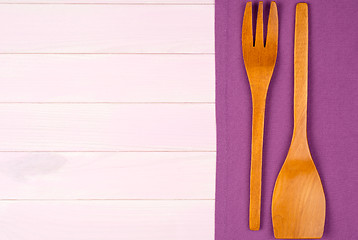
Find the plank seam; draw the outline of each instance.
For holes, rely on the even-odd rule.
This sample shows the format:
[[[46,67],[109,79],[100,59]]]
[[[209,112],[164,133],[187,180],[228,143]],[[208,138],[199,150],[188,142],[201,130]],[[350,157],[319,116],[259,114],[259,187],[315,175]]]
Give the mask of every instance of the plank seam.
[[[187,52],[189,53],[181,52],[161,53],[160,52],[156,53],[128,53],[124,52],[122,53],[120,52],[108,53],[102,52],[104,53],[99,53],[83,52],[79,53],[73,52],[61,53],[51,52],[45,53],[27,52],[29,53],[23,52],[17,52],[19,53],[13,52],[0,52],[1,55],[214,55],[216,54],[212,52],[204,53],[193,53]]]
[[[143,3],[132,3],[128,2],[116,3],[89,3],[91,2],[85,3],[59,3],[53,2],[55,3],[35,2],[22,3],[20,2],[1,2],[0,5],[136,5],[153,5],[151,6],[159,5],[159,6],[163,5],[182,6],[202,6],[200,5],[207,6],[212,6],[216,4],[212,3],[208,3],[210,2],[204,3],[189,3],[191,2],[185,3]]]
[[[208,105],[212,105],[216,103],[214,102],[0,102],[0,104],[118,104],[122,105],[121,104],[125,105],[126,104],[130,105],[139,104],[137,105],[144,104],[181,104],[191,104]]]
[[[45,150],[43,151],[0,151],[0,153],[209,153],[211,152],[216,153],[216,150],[207,150],[209,151],[202,150],[184,151],[186,150],[180,151],[139,151],[141,150],[135,151],[124,151],[126,150],[120,151],[75,151],[51,151]]]
[[[0,199],[0,201],[211,201],[215,200],[214,198],[194,199],[166,199],[162,198],[164,199]]]

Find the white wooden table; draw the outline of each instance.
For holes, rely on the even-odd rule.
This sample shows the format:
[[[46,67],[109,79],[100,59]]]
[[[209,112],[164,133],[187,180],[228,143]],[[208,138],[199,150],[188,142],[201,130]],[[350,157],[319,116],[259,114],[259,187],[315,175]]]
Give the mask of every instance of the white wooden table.
[[[216,154],[215,121],[214,0],[0,0],[0,234],[0,240],[214,240],[215,158]]]

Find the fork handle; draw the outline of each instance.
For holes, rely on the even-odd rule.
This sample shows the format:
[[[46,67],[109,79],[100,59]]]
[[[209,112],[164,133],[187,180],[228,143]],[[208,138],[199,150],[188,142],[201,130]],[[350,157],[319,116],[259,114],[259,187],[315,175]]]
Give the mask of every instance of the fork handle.
[[[265,107],[266,97],[262,99],[258,97],[253,96],[252,103],[253,101],[252,127],[252,133],[251,156],[251,162],[250,185],[250,196],[249,219],[249,224],[250,230],[260,230],[260,221],[261,199],[261,189],[262,167],[262,159],[263,143],[264,123]]]

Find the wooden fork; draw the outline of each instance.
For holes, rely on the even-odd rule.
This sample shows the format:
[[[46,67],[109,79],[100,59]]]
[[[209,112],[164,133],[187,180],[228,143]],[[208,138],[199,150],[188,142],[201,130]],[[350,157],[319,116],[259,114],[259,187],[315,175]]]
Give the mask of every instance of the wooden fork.
[[[263,2],[259,2],[257,18],[255,43],[253,40],[252,17],[252,3],[248,2],[245,9],[242,28],[242,47],[244,62],[250,85],[252,97],[252,105],[253,109],[252,120],[252,138],[251,161],[250,188],[249,226],[251,230],[259,230],[260,226],[261,191],[262,159],[263,137],[264,125],[265,105],[267,92],[274,68],[277,56],[278,38],[278,20],[277,7],[275,2],[271,2],[268,24],[266,45],[264,44],[263,27]]]

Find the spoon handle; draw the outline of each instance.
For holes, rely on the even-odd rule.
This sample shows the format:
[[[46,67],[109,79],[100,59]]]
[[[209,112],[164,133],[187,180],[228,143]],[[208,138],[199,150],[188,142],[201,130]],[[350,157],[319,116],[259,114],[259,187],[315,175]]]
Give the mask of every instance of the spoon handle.
[[[307,4],[297,4],[296,9],[295,33],[294,56],[294,135],[292,136],[296,136],[296,140],[300,139],[306,141],[307,127],[307,105],[308,77],[308,8]]]

